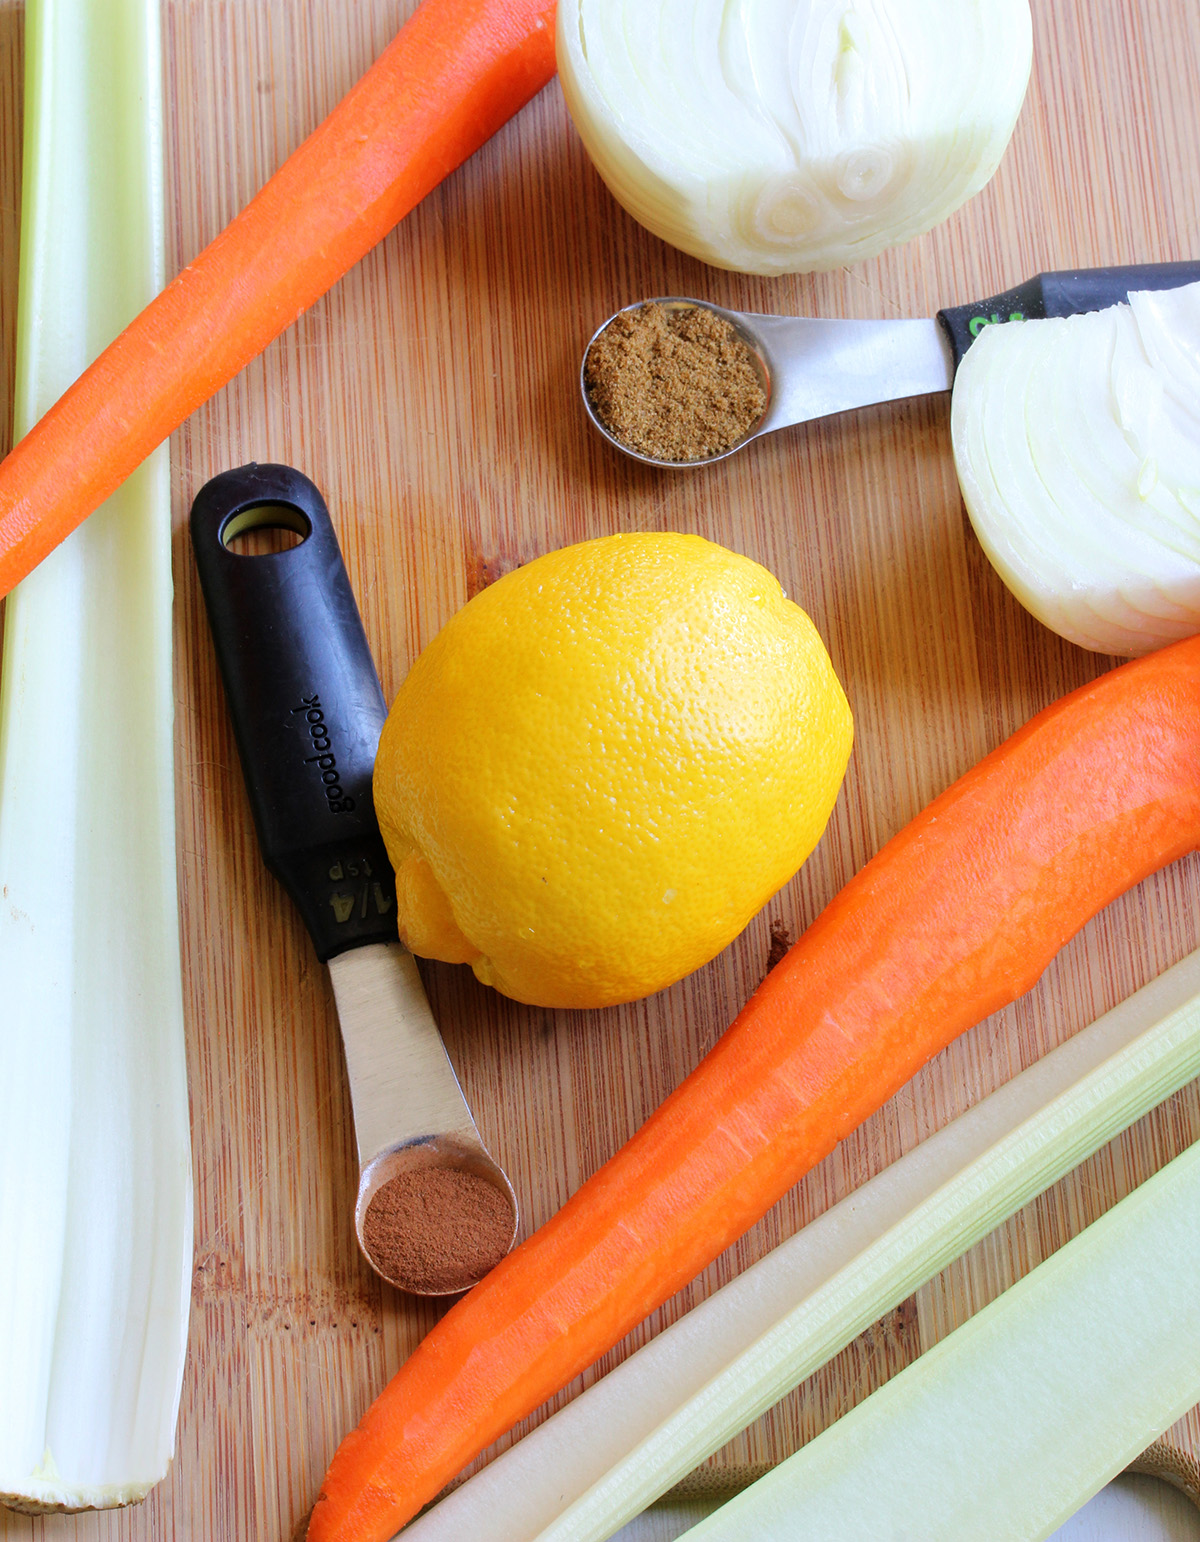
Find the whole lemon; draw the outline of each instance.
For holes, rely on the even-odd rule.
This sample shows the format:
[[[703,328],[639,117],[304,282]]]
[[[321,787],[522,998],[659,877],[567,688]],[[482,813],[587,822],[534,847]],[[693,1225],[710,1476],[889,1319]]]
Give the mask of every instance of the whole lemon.
[[[506,575],[471,599],[421,653],[393,703],[379,745],[373,785],[377,814],[396,873],[400,937],[417,955],[470,964],[480,980],[527,1004],[593,1007],[635,999],[673,983],[718,953],[802,864],[824,830],[845,771],[853,737],[850,709],[813,623],[761,565],[698,537],[681,534],[626,534],[597,539],[551,552]]]

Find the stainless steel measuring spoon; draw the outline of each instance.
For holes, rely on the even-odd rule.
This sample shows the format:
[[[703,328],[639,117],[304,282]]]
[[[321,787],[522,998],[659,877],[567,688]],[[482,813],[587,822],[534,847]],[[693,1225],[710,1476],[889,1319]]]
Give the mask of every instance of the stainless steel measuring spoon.
[[[763,435],[814,419],[871,404],[948,391],[961,358],[985,326],[1016,320],[1063,316],[1102,309],[1128,299],[1131,291],[1174,288],[1200,280],[1200,261],[1046,273],[991,298],[939,311],[935,319],[841,320],[739,312],[697,299],[671,297],[639,301],[608,318],[590,339],[580,367],[580,388],[586,412],[597,431],[620,451],[641,463],[672,469],[691,469],[721,461]],[[767,399],[763,414],[736,442],[717,454],[685,461],[658,459],[635,450],[611,432],[597,412],[586,385],[587,352],[618,315],[635,311],[648,302],[670,309],[702,308],[727,321],[747,347]]]
[[[372,1268],[398,1287],[420,1295],[452,1295],[469,1287],[513,1245],[518,1206],[511,1184],[482,1142],[434,1020],[414,960],[397,939],[394,877],[376,821],[371,787],[375,753],[387,708],[325,503],[311,481],[287,466],[251,465],[215,477],[200,490],[191,512],[192,542],[258,836],[265,860],[299,908],[320,959],[330,968],[346,1057],[360,1169],[354,1221],[359,1245]],[[428,1208],[408,1254],[402,1240],[372,1251],[366,1222],[373,1198],[390,1182],[418,1181],[430,1167],[466,1175],[465,1193],[477,1179],[501,1196],[512,1220],[493,1256],[479,1257],[480,1239],[452,1207]],[[299,539],[286,549],[247,555],[230,548],[240,533],[259,526],[290,531]],[[431,1240],[439,1257],[429,1263]]]

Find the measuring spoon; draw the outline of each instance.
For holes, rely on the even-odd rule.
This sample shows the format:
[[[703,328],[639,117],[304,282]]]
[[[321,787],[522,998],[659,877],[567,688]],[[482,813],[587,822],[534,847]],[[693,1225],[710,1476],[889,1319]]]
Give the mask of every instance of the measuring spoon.
[[[359,1160],[354,1229],[370,1267],[395,1286],[420,1295],[453,1295],[469,1287],[511,1247],[517,1231],[517,1201],[507,1176],[486,1150],[441,1039],[413,959],[397,939],[394,877],[375,817],[371,785],[376,748],[386,714],[383,694],[326,506],[314,484],[290,467],[265,464],[231,470],[207,482],[194,501],[190,523],[194,551],[259,840],[265,860],[296,903],[320,958],[330,969],[346,1058]],[[371,1251],[367,1220],[372,1201],[386,1184],[420,1182],[423,1168],[466,1175],[451,1186],[466,1206],[479,1198],[479,1180],[501,1196],[512,1220],[501,1245],[482,1257],[466,1209],[429,1208],[407,1251],[395,1241]],[[258,526],[290,532],[298,539],[288,548],[249,555],[230,548],[240,535]]]
[[[1132,291],[1176,288],[1200,279],[1200,261],[1189,261],[1046,273],[992,298],[942,310],[931,319],[867,320],[824,319],[739,312],[697,299],[669,297],[637,302],[607,319],[590,339],[580,368],[580,387],[586,412],[598,432],[624,454],[645,464],[672,469],[691,469],[721,461],[766,433],[853,408],[950,390],[958,364],[985,326],[1009,321],[1058,317],[1103,309],[1128,299]],[[615,318],[650,302],[672,311],[698,306],[727,321],[747,348],[767,401],[763,413],[734,444],[715,454],[685,461],[657,459],[633,448],[609,431],[591,401],[586,382],[587,353]]]

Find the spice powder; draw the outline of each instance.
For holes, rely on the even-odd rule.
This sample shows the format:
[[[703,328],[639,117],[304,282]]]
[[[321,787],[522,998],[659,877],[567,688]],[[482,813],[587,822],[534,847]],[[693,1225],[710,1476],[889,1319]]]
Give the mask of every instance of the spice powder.
[[[378,1270],[397,1287],[419,1294],[451,1293],[469,1289],[509,1251],[514,1227],[514,1214],[508,1199],[494,1184],[473,1173],[449,1167],[430,1166],[403,1171],[385,1183],[372,1195],[363,1222],[363,1239],[367,1253]]]
[[[711,457],[730,449],[758,422],[766,408],[766,397],[753,354],[728,321],[702,306],[666,307],[653,301],[619,313],[591,344],[584,365],[584,383],[594,412],[610,433],[627,447],[655,459],[680,463]]]

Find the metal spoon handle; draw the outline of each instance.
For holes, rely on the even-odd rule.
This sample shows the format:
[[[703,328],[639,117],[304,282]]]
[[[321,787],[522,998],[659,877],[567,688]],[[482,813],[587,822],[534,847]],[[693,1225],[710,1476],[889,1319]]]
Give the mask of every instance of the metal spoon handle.
[[[364,1170],[381,1152],[436,1136],[471,1153],[483,1153],[482,1142],[435,1022],[414,958],[397,942],[372,945],[336,956],[329,964],[345,1051],[360,1165]]]
[[[933,320],[847,320],[747,314],[740,319],[744,337],[761,351],[772,386],[767,411],[756,433],[761,434],[856,407],[948,390],[953,379],[953,359],[942,329]]]

